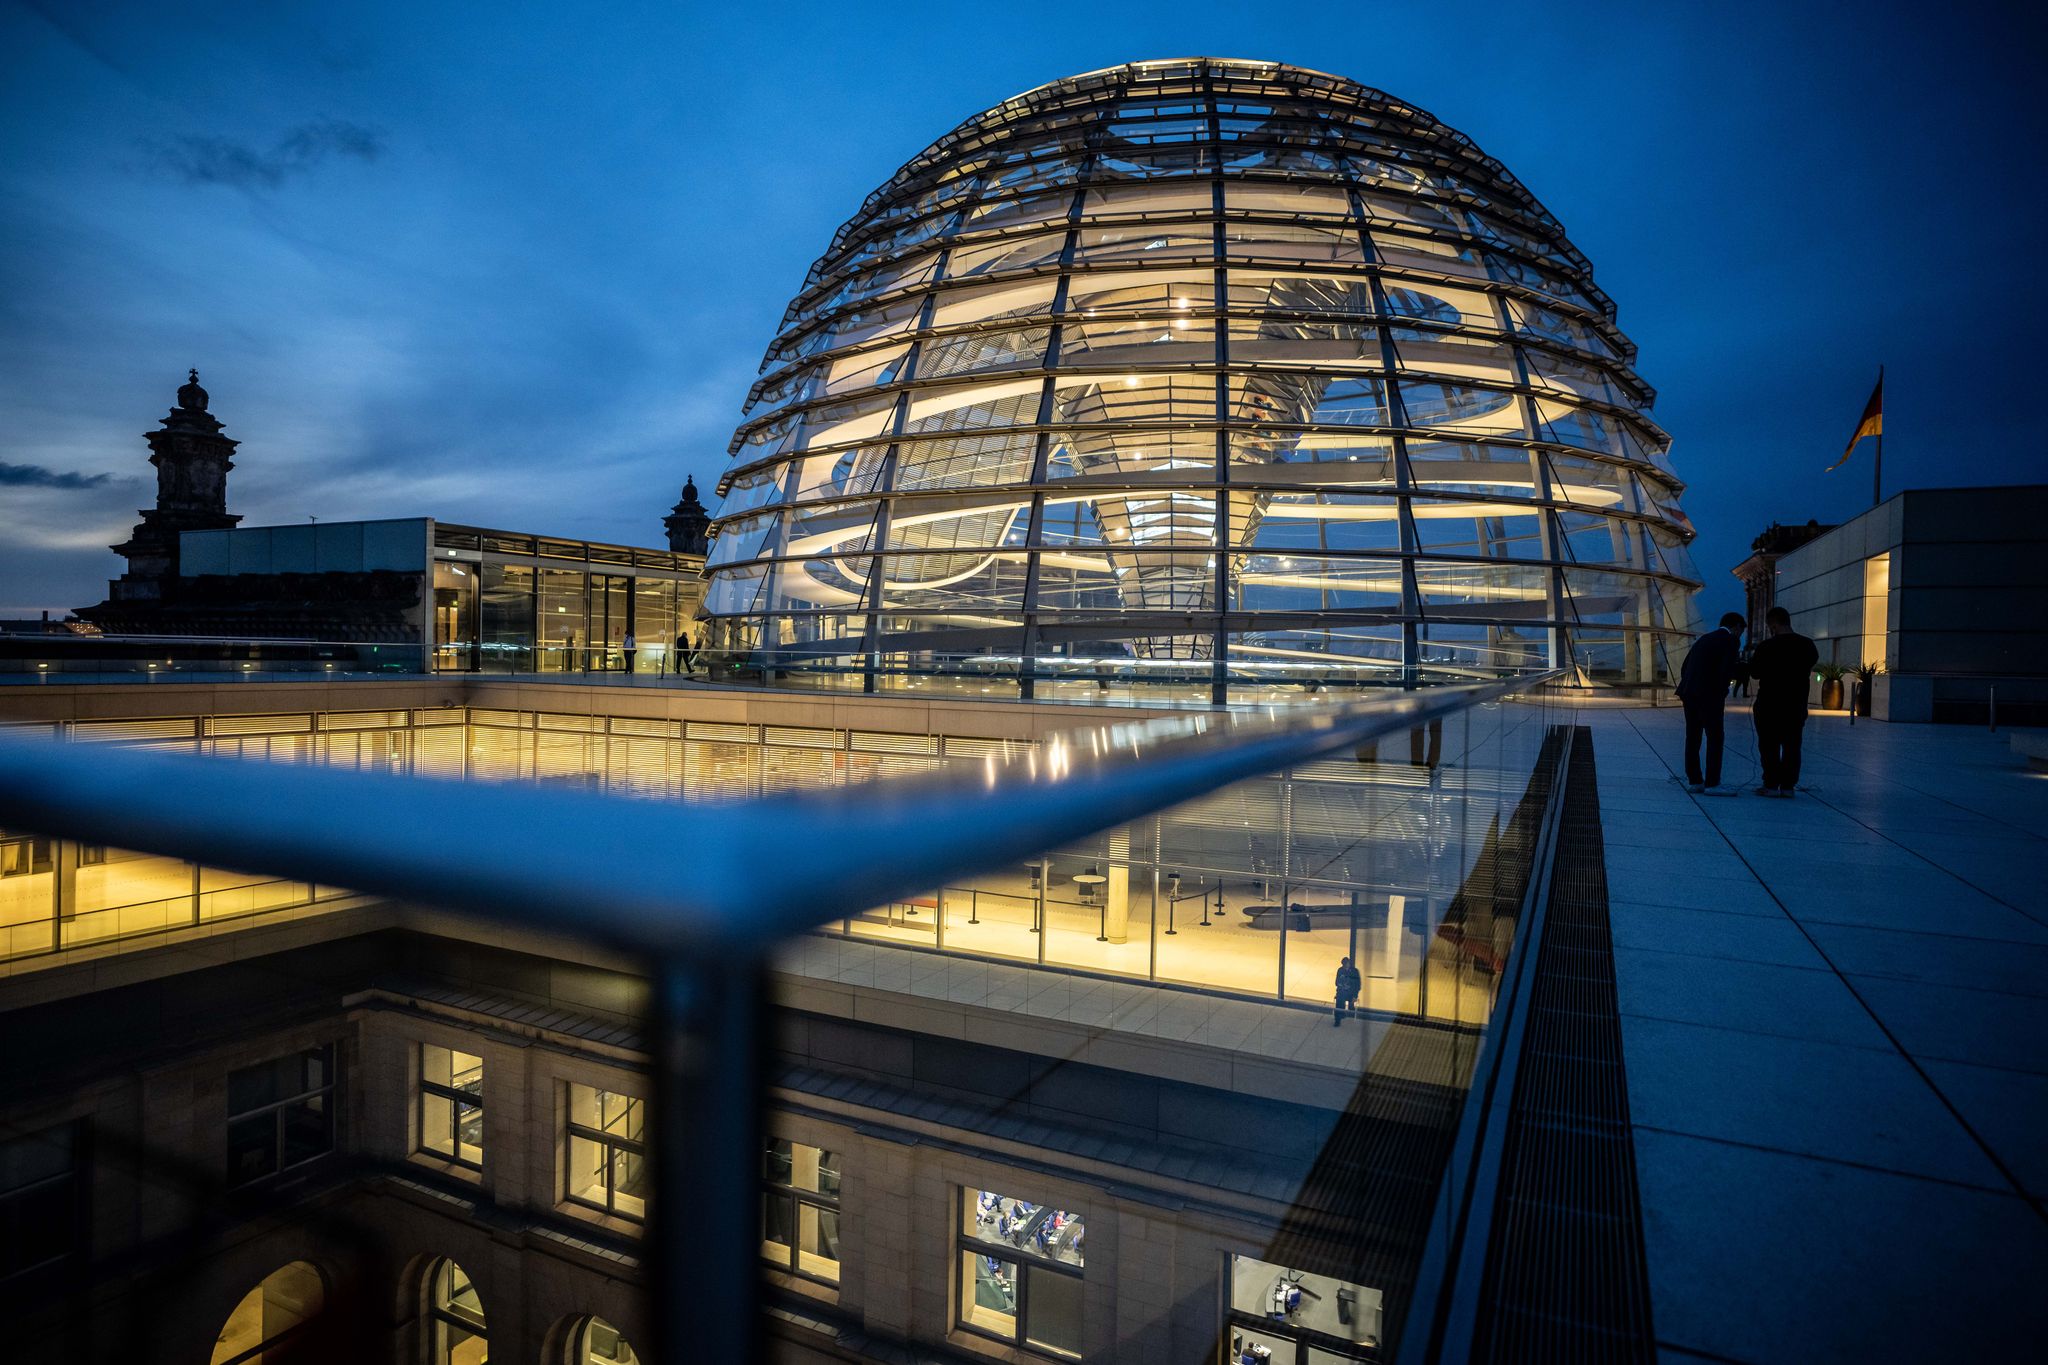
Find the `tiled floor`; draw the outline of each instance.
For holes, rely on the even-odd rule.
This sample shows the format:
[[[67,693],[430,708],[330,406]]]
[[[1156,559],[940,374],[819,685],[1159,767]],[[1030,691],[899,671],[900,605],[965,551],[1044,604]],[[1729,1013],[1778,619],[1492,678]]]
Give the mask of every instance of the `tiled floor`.
[[[2000,737],[1962,727],[1888,726],[1817,716],[1808,728],[1804,793],[1790,802],[1755,797],[1748,713],[1730,708],[1727,777],[1744,785],[1740,797],[1692,797],[1672,777],[1682,769],[1682,723],[1676,711],[1590,711],[1603,809],[1618,987],[1658,1337],[1668,1356],[1753,1360],[2036,1358],[2048,1317],[2048,907],[2048,778],[2027,772]]]

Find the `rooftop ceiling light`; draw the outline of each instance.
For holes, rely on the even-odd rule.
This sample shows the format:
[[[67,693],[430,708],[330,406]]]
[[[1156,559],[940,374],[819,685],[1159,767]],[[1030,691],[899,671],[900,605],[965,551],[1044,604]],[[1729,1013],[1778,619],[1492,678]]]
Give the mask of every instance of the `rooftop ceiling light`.
[[[1503,167],[1423,111],[1340,78],[1269,64],[1201,59],[1128,65],[1050,83],[969,120],[904,165],[838,232],[787,312],[735,437],[709,560],[709,643],[748,669],[813,672],[874,691],[924,676],[1012,684],[1026,697],[1115,683],[1224,700],[1288,686],[1409,685],[1573,664],[1588,681],[1640,686],[1670,680],[1670,644],[1692,628],[1691,528],[1615,310],[1554,218]]]

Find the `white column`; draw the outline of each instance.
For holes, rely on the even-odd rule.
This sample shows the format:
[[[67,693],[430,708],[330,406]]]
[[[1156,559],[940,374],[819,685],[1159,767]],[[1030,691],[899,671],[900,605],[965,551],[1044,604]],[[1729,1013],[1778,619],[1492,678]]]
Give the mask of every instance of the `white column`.
[[[1398,977],[1401,943],[1405,930],[1405,895],[1397,893],[1389,894],[1384,932],[1371,974],[1377,978],[1394,979]]]
[[[1106,870],[1108,879],[1103,888],[1106,899],[1103,933],[1111,943],[1125,943],[1128,937],[1129,891],[1129,834],[1127,829],[1121,827],[1111,835],[1109,843],[1109,864]]]

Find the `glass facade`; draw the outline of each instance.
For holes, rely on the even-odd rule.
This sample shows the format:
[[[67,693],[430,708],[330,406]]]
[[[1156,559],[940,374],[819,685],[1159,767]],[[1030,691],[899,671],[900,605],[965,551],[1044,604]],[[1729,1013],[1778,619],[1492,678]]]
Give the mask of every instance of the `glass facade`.
[[[481,1166],[483,1151],[484,1061],[476,1055],[431,1044],[420,1045],[420,1085],[416,1149],[468,1167]]]
[[[307,1328],[319,1318],[325,1306],[326,1289],[319,1269],[307,1261],[294,1261],[275,1270],[237,1304],[222,1329],[210,1359],[210,1365],[265,1365],[272,1361],[286,1361],[299,1354]]]
[[[1043,855],[820,926],[819,934],[850,943],[894,943],[962,956],[1049,966],[1261,998],[1327,1003],[1340,961],[1351,956],[1361,976],[1360,1009],[1430,1020],[1483,1023],[1513,926],[1473,875],[1495,865],[1543,757],[1552,712],[1540,704],[1482,706],[1356,754],[1245,782]],[[72,742],[131,742],[484,781],[535,782],[656,800],[719,801],[861,783],[896,774],[978,770],[992,760],[1030,756],[1054,761],[1066,739],[1035,744],[970,736],[471,708],[74,722]],[[240,916],[314,912],[348,894],[333,888],[240,877],[168,858],[0,835],[10,875],[0,876],[0,934],[10,957],[29,958],[110,938],[141,938]]]
[[[1379,1359],[1384,1294],[1380,1290],[1290,1268],[1245,1255],[1231,1255],[1226,1268],[1228,1315],[1226,1365],[1336,1365],[1340,1362]]]
[[[0,1284],[10,1292],[18,1291],[29,1277],[68,1261],[81,1244],[85,1182],[82,1178],[84,1136],[80,1124],[66,1123],[34,1132],[10,1133],[0,1139]]]
[[[571,1365],[640,1365],[640,1359],[628,1340],[610,1323],[601,1318],[590,1317],[577,1329],[576,1340],[570,1360]]]
[[[700,559],[691,555],[436,525],[433,549],[432,659],[435,671],[502,673],[627,672],[657,674],[688,671],[696,641],[691,637],[703,591]]]
[[[227,1179],[230,1186],[244,1185],[303,1165],[331,1151],[334,1145],[334,1047],[325,1044],[228,1074]]]
[[[566,1127],[565,1196],[568,1200],[636,1221],[644,1219],[646,1208],[647,1164],[645,1138],[646,1105],[642,1099],[571,1082],[567,1087],[568,1117]]]
[[[1695,574],[1675,476],[1613,307],[1554,218],[1501,166],[1427,113],[1350,82],[1281,65],[1210,61],[1134,64],[1053,83],[968,120],[908,163],[841,228],[790,306],[734,438],[708,563],[707,636],[717,662],[873,689],[972,683],[1042,696],[1151,684],[1157,694],[1248,700],[1279,690],[1451,680],[1574,664],[1586,681],[1630,685],[1670,680],[1671,644],[1691,632]]]
[[[770,1264],[804,1278],[836,1285],[840,1278],[840,1159],[836,1153],[788,1140],[770,1138],[764,1148],[762,1208],[762,1255]]]
[[[1077,1357],[1081,1354],[1085,1220],[1081,1215],[986,1190],[962,1189],[959,1242],[959,1325],[1058,1356]]]
[[[437,1262],[429,1273],[425,1318],[429,1329],[429,1360],[432,1365],[486,1365],[488,1358],[487,1321],[476,1289],[467,1273],[453,1261],[444,1259]]]

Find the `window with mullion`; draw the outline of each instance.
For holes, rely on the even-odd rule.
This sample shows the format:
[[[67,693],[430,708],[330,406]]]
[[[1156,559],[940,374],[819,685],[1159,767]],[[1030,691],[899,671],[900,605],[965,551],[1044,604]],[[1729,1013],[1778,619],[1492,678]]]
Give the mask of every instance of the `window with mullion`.
[[[334,1139],[334,1048],[330,1043],[231,1072],[228,1078],[228,1119],[226,1129],[226,1177],[229,1187],[246,1185],[307,1164],[332,1150]]]
[[[488,1351],[488,1324],[475,1285],[457,1263],[444,1258],[436,1263],[430,1278],[426,1317],[431,1330],[429,1358],[433,1365],[484,1365]]]
[[[762,1255],[768,1262],[801,1277],[836,1286],[840,1279],[839,1223],[840,1215],[840,1172],[838,1155],[830,1151],[771,1137],[764,1145],[762,1180]]]
[[[1367,1362],[1379,1359],[1383,1298],[1381,1290],[1240,1255],[1225,1257],[1226,1337],[1224,1356],[1227,1365],[1338,1365],[1345,1361]]]
[[[565,1199],[636,1221],[644,1219],[647,1164],[644,1145],[645,1101],[639,1098],[573,1083],[568,1086],[567,1146]]]
[[[1055,1356],[1077,1359],[1082,1350],[1083,1275],[1086,1226],[1084,1216],[989,1191],[962,1189],[956,1251],[960,1259],[958,1322],[963,1328]]]
[[[480,1168],[483,1151],[483,1062],[480,1056],[430,1044],[421,1044],[418,1150],[469,1167]]]
[[[26,1134],[11,1129],[0,1135],[0,1281],[13,1290],[22,1287],[16,1279],[66,1262],[84,1246],[84,1123],[73,1122]]]

